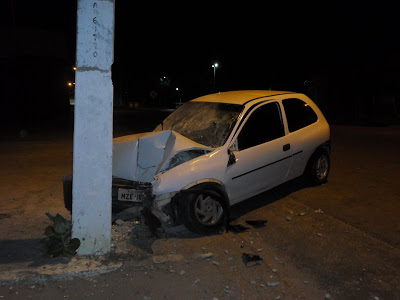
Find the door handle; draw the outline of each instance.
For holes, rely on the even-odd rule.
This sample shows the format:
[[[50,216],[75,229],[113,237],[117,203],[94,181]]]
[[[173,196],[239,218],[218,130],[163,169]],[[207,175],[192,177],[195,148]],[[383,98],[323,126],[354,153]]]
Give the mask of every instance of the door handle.
[[[283,150],[284,152],[290,150],[290,144],[286,144],[283,146]]]

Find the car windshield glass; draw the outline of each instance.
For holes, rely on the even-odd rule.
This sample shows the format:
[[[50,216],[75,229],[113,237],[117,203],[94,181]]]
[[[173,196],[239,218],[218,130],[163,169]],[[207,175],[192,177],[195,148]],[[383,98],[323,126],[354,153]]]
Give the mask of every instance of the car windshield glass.
[[[223,145],[227,139],[243,107],[242,105],[221,103],[205,102],[188,102],[183,105],[166,118],[161,125],[155,130],[173,130],[186,137],[196,142],[209,147],[215,148]]]

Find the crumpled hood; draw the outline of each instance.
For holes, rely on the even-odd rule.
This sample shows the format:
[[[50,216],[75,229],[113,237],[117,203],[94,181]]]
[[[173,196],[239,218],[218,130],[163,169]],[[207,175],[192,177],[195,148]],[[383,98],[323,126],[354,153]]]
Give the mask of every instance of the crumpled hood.
[[[214,150],[214,149],[205,146],[188,139],[176,132],[171,130],[159,131],[135,134],[116,138],[114,138],[113,143],[112,174],[114,176],[130,180],[144,182],[151,182],[154,176],[160,172],[165,171],[179,164],[192,159],[197,156],[205,154]],[[188,153],[196,153],[195,155]]]

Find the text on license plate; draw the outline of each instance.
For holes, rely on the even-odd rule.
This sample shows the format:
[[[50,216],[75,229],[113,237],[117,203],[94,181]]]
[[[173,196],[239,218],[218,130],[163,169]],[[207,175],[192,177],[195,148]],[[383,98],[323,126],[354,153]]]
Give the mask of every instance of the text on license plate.
[[[118,191],[118,200],[122,201],[141,202],[142,202],[144,198],[144,194],[140,191],[133,189],[125,189],[119,188]]]

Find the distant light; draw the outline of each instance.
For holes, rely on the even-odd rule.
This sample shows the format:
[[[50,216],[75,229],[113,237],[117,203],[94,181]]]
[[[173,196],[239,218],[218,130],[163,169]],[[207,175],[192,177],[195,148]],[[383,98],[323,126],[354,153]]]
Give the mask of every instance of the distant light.
[[[72,86],[72,83],[70,82],[68,82],[68,86]]]
[[[218,67],[218,63],[216,63],[211,66],[214,68]]]
[[[176,88],[176,91],[180,90],[178,89],[180,88]]]
[[[74,68],[72,69],[76,71],[78,69],[76,67],[72,67]]]

